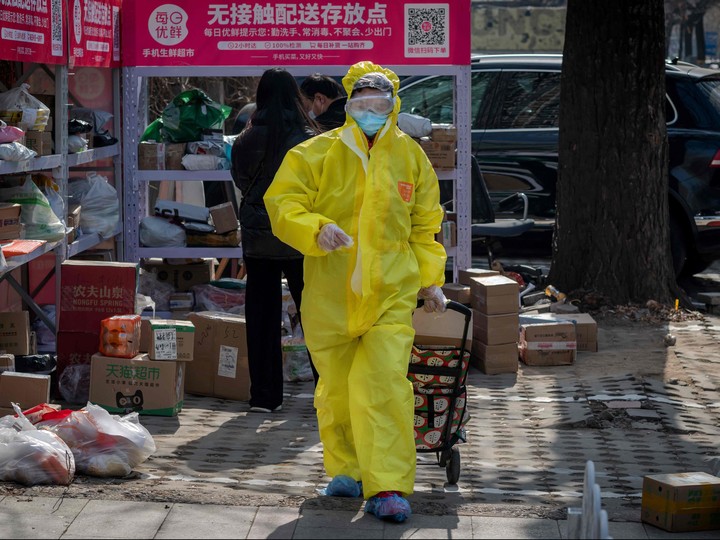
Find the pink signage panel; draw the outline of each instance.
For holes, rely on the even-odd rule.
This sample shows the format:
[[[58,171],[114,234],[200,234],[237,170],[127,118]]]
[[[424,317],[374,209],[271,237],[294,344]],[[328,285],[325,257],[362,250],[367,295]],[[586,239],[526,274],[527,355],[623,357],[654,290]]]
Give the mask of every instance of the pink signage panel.
[[[112,68],[120,66],[120,10],[121,0],[68,0],[69,4],[68,24],[69,32],[69,63],[71,67],[108,67]]]
[[[66,31],[65,25],[66,9],[66,0],[0,0],[0,59],[12,61],[33,62],[55,64],[65,64],[67,60]]]
[[[256,1],[196,0],[125,0],[122,9],[123,46],[122,63],[126,66],[195,66],[348,65],[364,59],[390,65],[467,65],[470,60],[470,0],[325,0],[321,2],[260,0]]]

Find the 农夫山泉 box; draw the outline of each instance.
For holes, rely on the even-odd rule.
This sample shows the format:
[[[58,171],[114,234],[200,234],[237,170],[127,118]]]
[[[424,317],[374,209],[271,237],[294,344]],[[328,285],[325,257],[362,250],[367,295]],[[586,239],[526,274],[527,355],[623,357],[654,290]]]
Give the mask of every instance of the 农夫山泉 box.
[[[185,389],[187,393],[244,401],[249,400],[250,396],[246,326],[244,316],[222,312],[207,311],[190,313],[188,317],[195,327],[193,359],[187,366]]]
[[[97,353],[91,357],[91,367],[89,401],[115,414],[125,414],[136,411],[141,415],[168,416],[176,416],[182,409],[184,398],[184,385],[185,363],[176,361],[151,361],[146,354],[140,354],[132,358],[107,357]]]
[[[57,389],[52,389],[53,396],[75,404],[83,404],[87,402],[89,393],[90,360],[93,354],[97,353],[99,348],[100,331],[99,324],[97,330],[93,332],[70,332],[62,331],[58,332],[56,340],[57,360]]]
[[[141,336],[146,330],[148,334],[147,354],[151,360],[170,360],[193,361],[194,340],[195,328],[191,321],[181,320],[149,319],[141,322]]]
[[[16,312],[4,312],[0,313],[0,352],[4,352],[16,355],[24,355],[31,354],[29,313],[27,311],[20,311]]]
[[[473,308],[487,315],[493,315],[519,312],[519,284],[514,280],[502,275],[492,275],[488,276],[470,277],[471,297],[471,304]]]
[[[641,521],[671,532],[684,532],[720,529],[720,478],[704,472],[685,472],[668,474],[650,475],[643,477],[641,512]]]
[[[520,324],[519,341],[518,347],[520,359],[527,365],[543,366],[564,365],[569,365],[574,362],[576,355],[576,340],[575,325],[571,322],[546,322],[548,323]]]
[[[114,315],[135,313],[138,278],[138,267],[137,263],[76,260],[67,260],[61,264],[61,288],[58,327],[60,331],[71,332],[99,332],[101,320]]]

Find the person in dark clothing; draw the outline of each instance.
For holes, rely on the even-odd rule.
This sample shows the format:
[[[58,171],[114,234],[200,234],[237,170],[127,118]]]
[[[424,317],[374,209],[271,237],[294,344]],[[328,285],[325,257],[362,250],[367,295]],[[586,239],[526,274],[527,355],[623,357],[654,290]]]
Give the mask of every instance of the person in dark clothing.
[[[273,235],[263,197],[286,153],[293,147],[318,133],[317,125],[307,115],[299,88],[293,76],[283,68],[271,68],[264,72],[258,84],[256,99],[256,109],[245,128],[235,140],[231,153],[231,175],[243,196],[239,210],[242,238],[243,257],[246,271],[246,288],[245,309],[251,390],[250,407],[251,412],[265,412],[280,411],[283,400],[283,371],[281,342],[282,278],[284,274],[299,316],[301,312],[301,296],[303,288],[303,255]]]
[[[344,88],[334,78],[318,73],[305,77],[300,86],[309,115],[313,117],[323,131],[327,131],[342,126],[346,121],[345,105],[348,98]]]

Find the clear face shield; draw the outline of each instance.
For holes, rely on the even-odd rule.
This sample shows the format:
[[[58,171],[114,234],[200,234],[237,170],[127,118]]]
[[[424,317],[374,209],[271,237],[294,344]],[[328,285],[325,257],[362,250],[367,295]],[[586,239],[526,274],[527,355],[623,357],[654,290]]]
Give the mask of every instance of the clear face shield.
[[[370,112],[381,115],[388,116],[393,109],[395,102],[395,98],[393,98],[391,93],[384,93],[357,97],[353,97],[347,100],[345,110],[352,116],[361,114],[365,112]]]

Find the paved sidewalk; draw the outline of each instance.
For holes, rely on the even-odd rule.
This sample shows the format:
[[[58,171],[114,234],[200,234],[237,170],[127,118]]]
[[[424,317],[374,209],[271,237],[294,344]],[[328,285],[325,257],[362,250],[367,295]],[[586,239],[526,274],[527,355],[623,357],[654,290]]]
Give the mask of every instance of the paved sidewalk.
[[[361,507],[356,511],[311,509],[263,506],[237,506],[101,500],[16,496],[7,496],[0,500],[0,538],[75,539],[116,538],[146,538],[169,539],[198,538],[279,538],[308,539],[353,538],[374,539],[395,538],[540,539],[567,538],[567,524],[565,520],[508,517],[453,515],[414,515],[404,524],[385,523],[363,513]],[[610,535],[617,539],[717,539],[717,531],[672,534],[644,524],[628,522],[610,522]]]

